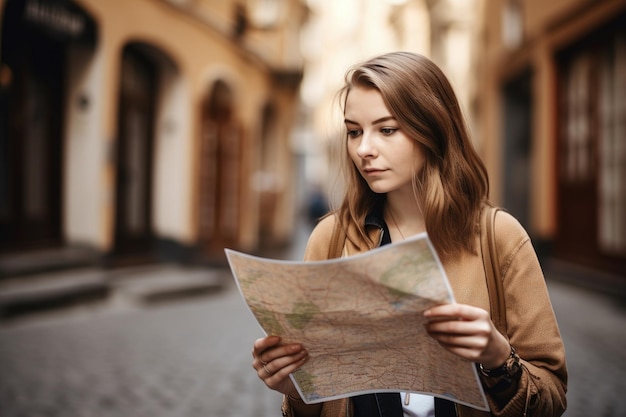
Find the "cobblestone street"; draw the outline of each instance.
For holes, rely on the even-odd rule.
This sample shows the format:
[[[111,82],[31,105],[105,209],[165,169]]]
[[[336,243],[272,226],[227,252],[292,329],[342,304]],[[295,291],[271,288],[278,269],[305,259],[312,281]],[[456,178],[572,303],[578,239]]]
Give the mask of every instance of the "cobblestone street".
[[[263,334],[240,298],[236,287],[230,279],[223,290],[200,298],[188,298],[142,306],[116,301],[36,316],[0,324],[0,417],[101,417],[192,417],[279,416],[280,397],[263,386],[251,368],[251,348],[253,340]],[[626,404],[621,397],[626,390],[626,336],[624,330],[625,308],[612,298],[551,279],[549,287],[566,345],[570,376],[567,417],[626,416]]]
[[[568,409],[564,416],[571,417],[596,416],[601,417],[626,417],[626,403],[623,396],[626,391],[626,300],[618,300],[557,281],[548,281],[549,290],[566,348],[569,375],[568,392]]]
[[[229,284],[223,292],[206,298],[147,308],[118,307],[103,309],[91,309],[70,314],[54,315],[4,327],[0,331],[0,368],[3,376],[0,382],[0,416],[62,417],[77,416],[93,417],[104,416],[162,417],[186,416],[268,416],[277,414],[279,397],[263,387],[252,370],[250,353],[253,340],[261,335],[260,329],[241,300],[235,286]]]

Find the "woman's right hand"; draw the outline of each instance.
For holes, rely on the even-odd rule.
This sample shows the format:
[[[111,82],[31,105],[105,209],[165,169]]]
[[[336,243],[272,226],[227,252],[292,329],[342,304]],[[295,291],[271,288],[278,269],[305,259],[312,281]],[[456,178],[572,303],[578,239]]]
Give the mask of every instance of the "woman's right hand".
[[[286,395],[293,397],[299,397],[294,385],[288,376],[305,363],[308,358],[308,353],[301,344],[296,343],[292,344],[281,344],[281,339],[277,336],[268,336],[256,340],[254,344],[252,354],[254,359],[252,365],[260,379],[270,388]]]

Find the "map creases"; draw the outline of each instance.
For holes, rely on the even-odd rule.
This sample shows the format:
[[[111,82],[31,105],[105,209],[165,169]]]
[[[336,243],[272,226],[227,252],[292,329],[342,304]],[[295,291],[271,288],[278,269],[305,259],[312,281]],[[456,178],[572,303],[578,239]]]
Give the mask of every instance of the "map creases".
[[[482,410],[488,410],[487,402],[474,365],[445,350],[425,332],[422,312],[435,305],[455,302],[444,270],[425,232],[405,241],[385,246],[356,256],[317,262],[281,261],[261,258],[226,249],[226,254],[237,285],[248,307],[266,334],[280,336],[283,343],[302,342],[309,354],[309,360],[290,376],[305,403],[313,403],[373,392],[407,392],[424,393],[445,398]]]

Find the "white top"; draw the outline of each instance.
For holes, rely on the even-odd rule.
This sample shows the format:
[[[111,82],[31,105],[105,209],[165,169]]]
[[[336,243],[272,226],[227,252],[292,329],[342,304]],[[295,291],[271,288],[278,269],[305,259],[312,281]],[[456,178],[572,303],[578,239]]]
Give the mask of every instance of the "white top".
[[[406,397],[407,393],[402,392],[401,395],[401,399],[403,407],[403,411],[404,417],[435,417],[434,401],[434,397],[430,396],[413,393],[408,394],[409,396],[408,401],[408,405],[406,405],[407,401]]]

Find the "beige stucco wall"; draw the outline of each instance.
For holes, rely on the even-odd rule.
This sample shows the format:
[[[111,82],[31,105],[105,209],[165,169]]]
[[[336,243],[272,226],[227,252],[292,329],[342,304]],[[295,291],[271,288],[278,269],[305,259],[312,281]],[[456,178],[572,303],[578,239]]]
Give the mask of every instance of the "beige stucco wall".
[[[236,116],[243,124],[246,135],[245,152],[253,154],[258,144],[258,121],[261,109],[273,92],[268,70],[263,62],[238,48],[229,39],[219,36],[206,25],[162,1],[150,0],[76,0],[97,22],[99,40],[95,51],[72,51],[71,87],[68,100],[65,172],[64,178],[65,196],[64,218],[66,239],[70,242],[90,244],[104,251],[110,250],[113,242],[115,206],[115,163],[118,93],[122,49],[129,42],[143,42],[158,50],[173,62],[161,80],[162,94],[159,99],[155,135],[153,208],[155,232],[161,237],[170,238],[185,244],[193,244],[197,237],[197,198],[198,144],[200,115],[199,107],[213,82],[219,79],[226,81],[234,92]],[[250,181],[243,177],[242,211],[240,240],[242,247],[253,247],[257,240],[258,196],[247,188]],[[82,94],[89,97],[89,108],[81,111],[74,104]],[[293,97],[277,101],[283,109],[293,108]],[[290,127],[288,122],[281,134],[286,145]],[[289,158],[282,157],[280,170],[289,169]],[[245,168],[248,174],[254,171],[254,166]],[[285,213],[288,209],[283,201],[281,210]],[[246,161],[254,163],[254,158],[247,157]]]
[[[102,207],[107,205],[104,189],[103,167],[111,156],[102,135],[102,117],[104,102],[100,97],[104,66],[103,55],[88,49],[72,47],[68,54],[68,79],[64,144],[63,177],[63,211],[64,239],[73,243],[99,247],[103,246],[103,216]],[[78,104],[83,101],[83,105]]]

